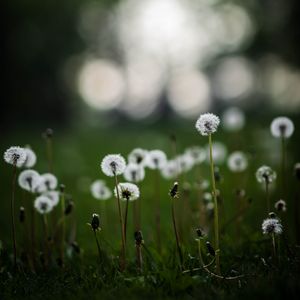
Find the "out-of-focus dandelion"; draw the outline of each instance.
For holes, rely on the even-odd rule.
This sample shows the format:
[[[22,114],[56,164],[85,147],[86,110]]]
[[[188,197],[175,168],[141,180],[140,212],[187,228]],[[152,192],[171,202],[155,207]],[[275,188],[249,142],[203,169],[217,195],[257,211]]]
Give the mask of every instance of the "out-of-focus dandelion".
[[[57,206],[59,202],[59,192],[57,191],[47,191],[42,194],[42,195],[47,197],[51,200],[53,207]]]
[[[184,154],[183,154],[176,157],[177,163],[177,164],[179,167],[179,171],[180,173],[184,173],[189,171],[193,168],[194,164],[194,160],[193,159],[190,155]]]
[[[262,165],[256,172],[256,178],[259,183],[264,183],[265,185],[266,198],[267,206],[267,212],[270,212],[270,208],[269,189],[269,184],[270,184],[274,181],[275,181],[277,176],[275,171],[273,170],[268,166]]]
[[[137,164],[143,166],[145,166],[147,158],[148,152],[147,150],[140,148],[135,148],[129,153],[128,158],[128,162],[131,163]]]
[[[26,153],[26,159],[23,165],[23,167],[27,168],[31,168],[36,164],[37,158],[35,153],[29,146],[25,146],[27,147],[24,147],[24,149]]]
[[[228,168],[233,172],[238,172],[236,173],[242,172],[246,170],[248,166],[248,161],[247,157],[243,152],[239,151],[234,151],[236,152],[231,153],[227,160]]]
[[[148,153],[146,161],[146,166],[151,169],[162,169],[166,163],[167,162],[167,158],[165,153],[163,151],[159,150],[152,150],[148,152]]]
[[[137,183],[143,181],[145,177],[145,172],[144,167],[135,163],[129,163],[126,167],[124,174],[124,177],[126,181]]]
[[[47,173],[40,175],[40,182],[38,186],[36,188],[36,192],[41,193],[43,193],[50,190],[54,190],[57,188],[58,182],[56,176],[50,173]]]
[[[161,176],[168,180],[175,179],[177,177],[178,173],[178,169],[177,162],[174,160],[169,160],[161,170]]]
[[[188,148],[185,150],[185,155],[186,155],[192,158],[194,164],[200,164],[205,161],[206,157],[206,150],[201,147],[197,146],[193,146]]]
[[[12,238],[14,254],[14,268],[18,267],[17,266],[17,247],[16,243],[15,224],[15,220],[14,216],[15,212],[14,210],[15,204],[15,188],[17,176],[17,167],[21,167],[24,163],[26,159],[26,153],[24,149],[20,147],[16,146],[13,146],[6,150],[4,154],[4,159],[7,163],[12,165],[13,167],[12,188],[12,195],[10,204],[11,208],[11,220]]]
[[[291,137],[294,131],[294,125],[292,121],[289,118],[285,117],[276,117],[272,122],[270,127],[271,133],[275,138],[280,138],[281,140],[281,174],[282,192],[282,196],[285,196],[286,192],[286,184],[285,180],[286,176],[285,177],[286,165],[286,144],[285,140]]]
[[[100,200],[108,200],[110,197],[111,199],[112,194],[111,190],[108,188],[103,180],[97,180],[92,183],[90,188],[92,196],[97,199]]]
[[[277,201],[274,206],[277,211],[280,212],[285,212],[287,210],[287,206],[285,201],[281,199],[282,200]]]
[[[226,158],[227,154],[227,149],[225,145],[223,143],[219,142],[213,142],[212,147],[212,155],[214,163],[215,164],[219,165],[223,164]],[[207,163],[211,164],[210,163],[210,147],[209,143],[206,147],[207,154],[206,159]]]
[[[35,209],[41,214],[47,214],[51,212],[53,208],[53,204],[51,200],[47,197],[42,195],[40,196],[39,196],[35,199],[34,204]]]
[[[29,191],[29,192],[34,193],[38,185],[40,184],[41,180],[39,173],[34,170],[32,170],[28,169],[30,170],[25,170],[20,173],[18,179],[19,186],[23,189]]]
[[[214,170],[214,160],[213,149],[214,149],[212,141],[212,134],[216,132],[220,123],[219,117],[210,113],[200,115],[196,123],[196,128],[202,136],[208,136],[209,144],[209,150],[210,168],[211,176],[212,190],[212,194],[214,201],[214,223],[215,237],[216,259],[216,265],[217,273],[220,274],[220,264],[219,251],[220,253],[219,244],[219,222],[218,209],[217,196],[215,179]]]
[[[242,129],[244,127],[245,123],[245,116],[244,112],[240,109],[236,107],[231,107],[224,111],[224,112],[222,116],[222,124],[225,130],[230,131],[238,131]]]

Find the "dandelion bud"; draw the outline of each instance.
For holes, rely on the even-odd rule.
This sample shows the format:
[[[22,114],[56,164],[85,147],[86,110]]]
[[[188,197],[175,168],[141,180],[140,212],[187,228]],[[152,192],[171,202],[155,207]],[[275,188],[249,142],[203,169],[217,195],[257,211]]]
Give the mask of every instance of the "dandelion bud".
[[[24,223],[25,221],[25,208],[22,206],[21,205],[19,212],[19,219],[20,223]]]
[[[294,169],[295,175],[298,180],[300,180],[300,163],[296,163],[294,167]]]
[[[52,129],[51,128],[47,128],[43,134],[44,137],[47,138],[52,138],[53,137],[53,133],[54,133]]]
[[[196,231],[198,237],[200,238],[204,236],[204,233],[202,229],[201,228],[197,228]]]
[[[137,246],[141,246],[139,245],[143,244],[144,241],[143,240],[142,232],[140,231],[135,231],[134,235],[135,241]]]
[[[65,185],[64,184],[60,184],[59,188],[61,193],[64,193],[65,189]]]
[[[100,221],[99,216],[98,214],[94,214],[93,213],[92,218],[91,224],[90,224],[93,230],[93,231],[100,230]]]
[[[221,172],[220,174],[220,169],[217,167],[215,167],[214,170],[214,175],[216,182],[220,182],[222,179]]]
[[[176,198],[178,195],[178,182],[175,182],[173,187],[170,191],[170,193],[169,193],[172,198]]]
[[[70,200],[67,205],[64,212],[65,215],[69,215],[72,211],[74,206],[74,202],[71,200]]]
[[[213,247],[212,246],[208,240],[206,243],[206,245],[207,249],[210,255],[215,256],[215,251]]]
[[[275,219],[277,218],[277,216],[274,212],[270,212],[269,215],[270,218]]]

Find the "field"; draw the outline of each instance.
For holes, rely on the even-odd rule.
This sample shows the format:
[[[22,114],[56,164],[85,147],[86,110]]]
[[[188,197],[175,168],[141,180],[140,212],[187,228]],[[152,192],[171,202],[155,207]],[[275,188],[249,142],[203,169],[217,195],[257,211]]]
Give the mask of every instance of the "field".
[[[162,299],[194,299],[271,297],[275,299],[296,298],[299,292],[299,230],[295,225],[299,218],[300,185],[293,168],[299,157],[299,148],[297,143],[300,139],[297,122],[295,132],[287,141],[287,163],[282,174],[280,140],[272,137],[269,128],[273,116],[268,116],[258,120],[249,118],[243,131],[233,133],[224,131],[221,125],[217,133],[212,135],[214,141],[220,141],[226,145],[228,154],[240,149],[247,155],[248,168],[239,174],[230,171],[225,161],[217,165],[219,169],[215,174],[218,195],[221,273],[216,269],[214,256],[205,245],[206,240],[214,247],[214,211],[207,206],[206,199],[212,192],[209,159],[186,172],[182,172],[170,179],[162,178],[157,170],[146,169],[145,179],[138,183],[140,190],[140,199],[128,203],[128,221],[126,243],[126,255],[127,261],[125,270],[120,266],[121,236],[116,197],[103,201],[95,199],[90,192],[90,184],[97,179],[105,180],[108,187],[113,191],[115,178],[105,176],[101,170],[100,164],[105,155],[119,153],[125,157],[135,148],[163,150],[169,159],[183,153],[190,146],[205,146],[208,142],[207,136],[201,136],[196,130],[193,122],[170,121],[157,125],[130,123],[106,129],[75,127],[65,131],[55,127],[52,139],[53,161],[53,173],[57,176],[59,185],[64,183],[65,205],[73,202],[73,210],[61,219],[61,201],[47,216],[49,240],[45,239],[45,229],[42,215],[35,211],[36,244],[34,251],[30,248],[31,207],[37,195],[23,190],[17,185],[15,199],[15,211],[17,254],[17,267],[14,267],[10,220],[11,179],[13,167],[1,160],[1,183],[0,226],[1,230],[0,299],[42,299],[63,298],[94,299],[99,298],[112,299],[116,298],[129,299],[151,298]],[[41,131],[35,128],[30,133],[18,130],[14,135],[3,137],[0,147],[2,153],[12,145],[30,145],[37,155],[37,163],[33,168],[42,174],[49,171],[46,143]],[[263,220],[268,217],[266,209],[266,194],[263,185],[257,182],[255,175],[257,169],[263,165],[268,165],[277,172],[277,179],[270,186],[271,211],[276,213],[283,227],[283,233],[275,237],[275,254],[272,245],[272,235],[263,234],[261,228]],[[140,244],[134,238],[136,216],[133,212],[138,201],[141,214],[141,229],[144,241]],[[161,240],[161,250],[158,245],[157,232],[157,208],[158,198],[160,202]],[[94,213],[99,214],[101,230],[94,232],[90,225]],[[276,212],[274,205],[280,198],[287,202],[287,212]],[[183,258],[181,262],[172,222],[175,220],[179,237],[179,244]],[[25,207],[25,221],[19,222],[19,206]],[[62,228],[66,228],[62,256],[60,251]],[[173,198],[170,192],[178,180],[179,193]],[[198,250],[199,240],[202,244],[201,251],[203,262],[210,265],[203,267]],[[143,263],[138,264],[136,253],[140,249]],[[200,238],[196,231],[200,226],[206,235]],[[124,216],[127,201],[120,201]],[[284,190],[281,185],[282,175],[288,187]],[[51,239],[57,229],[59,237],[56,241]],[[210,186],[198,188],[206,179]],[[172,203],[174,203],[175,216],[172,220]],[[99,241],[100,251],[98,252],[95,235]],[[126,181],[119,175],[119,182]]]

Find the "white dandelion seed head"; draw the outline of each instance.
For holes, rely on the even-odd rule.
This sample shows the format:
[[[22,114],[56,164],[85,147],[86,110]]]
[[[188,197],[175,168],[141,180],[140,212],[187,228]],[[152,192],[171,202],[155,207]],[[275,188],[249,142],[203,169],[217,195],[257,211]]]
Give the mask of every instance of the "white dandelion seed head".
[[[135,163],[129,163],[126,167],[126,168],[123,175],[126,181],[133,182],[139,182],[145,179],[145,171],[143,166]]]
[[[167,162],[167,158],[165,153],[163,151],[159,150],[151,150],[150,152],[149,150],[146,160],[146,166],[151,169],[162,169],[166,163]]]
[[[236,107],[231,107],[224,112],[222,116],[222,124],[225,130],[230,131],[238,131],[242,129],[244,127],[245,123],[245,116],[244,112],[240,109]]]
[[[124,158],[119,154],[109,154],[111,155],[106,155],[103,159],[101,163],[101,167],[102,171],[106,176],[113,177],[116,175],[121,175],[124,173],[126,166],[126,162]]]
[[[42,195],[38,197],[37,197],[34,202],[34,206],[37,211],[41,214],[46,214],[52,211],[52,210],[54,206],[51,200],[47,197],[43,195]]]
[[[263,234],[274,234],[278,235],[282,233],[283,229],[283,227],[279,219],[275,218],[268,218],[264,220],[262,224],[262,230]]]
[[[136,185],[132,183],[119,183],[118,186],[119,195],[121,200],[127,201],[127,198],[130,202],[131,201],[138,199],[140,196],[140,191],[137,185]],[[114,192],[114,193],[117,198],[117,191],[115,187]]]
[[[196,122],[196,124],[195,126],[201,135],[206,136],[208,135],[216,132],[218,127],[220,123],[220,121],[219,117],[211,113],[207,113],[200,115],[200,116]]]
[[[103,180],[97,180],[92,183],[90,188],[92,196],[97,199],[100,200],[108,200],[110,197],[111,199],[112,194],[111,190],[108,188]]]
[[[203,201],[206,203],[208,203],[212,201],[212,194],[209,192],[205,192],[203,195]]]
[[[294,125],[292,121],[289,118],[285,117],[276,117],[272,122],[270,127],[272,135],[277,138],[279,137],[290,138],[294,131]]]
[[[201,164],[204,160],[205,162],[206,156],[206,150],[201,147],[197,146],[194,146],[190,147],[185,150],[185,154],[190,156],[194,161],[194,164]]]
[[[48,197],[51,201],[53,206],[57,206],[59,202],[60,197],[60,193],[57,191],[47,191],[42,194],[42,195]]]
[[[195,188],[199,189],[203,191],[207,189],[208,189],[209,185],[210,185],[209,181],[204,179],[205,180],[202,180],[198,182],[195,183]]]
[[[29,169],[21,172],[18,178],[18,183],[21,188],[30,192],[35,192],[35,191],[37,187],[40,183],[41,181],[41,177],[37,171]]]
[[[23,165],[23,167],[27,168],[31,168],[36,164],[37,158],[35,152],[31,149],[27,147],[24,148],[24,149],[26,153],[26,159]]]
[[[287,206],[285,201],[281,199],[282,200],[277,201],[274,206],[277,211],[280,211],[285,212],[287,210]]]
[[[242,172],[246,170],[248,166],[248,161],[247,157],[243,152],[239,151],[232,152],[229,156],[227,161],[228,167],[232,172]]]
[[[58,180],[57,180],[56,176],[50,173],[46,173],[41,175],[40,176],[41,179],[39,184],[36,188],[36,192],[41,193],[43,193],[50,190],[54,190],[56,189],[58,184]]]
[[[135,148],[129,153],[128,158],[128,162],[140,165],[145,165],[148,152],[147,150],[140,148]]]
[[[212,154],[214,162],[214,164],[218,165],[223,164],[227,156],[227,149],[225,145],[223,143],[216,141],[217,142],[213,142],[212,149]],[[210,163],[210,149],[209,145],[206,145],[206,154],[207,152],[206,158],[206,162],[209,163]]]
[[[4,154],[4,158],[5,162],[9,164],[14,165],[19,168],[22,167],[26,160],[27,154],[26,156],[26,151],[22,148],[18,146],[12,146],[6,150]]]
[[[176,157],[177,164],[179,168],[179,172],[186,172],[190,171],[193,167],[194,166],[194,162],[193,158],[189,155],[184,154],[182,155],[178,155],[180,156]]]
[[[164,167],[160,170],[161,172],[162,177],[168,180],[176,178],[179,173],[178,164],[175,160],[170,160],[168,161],[167,161]]]
[[[256,178],[259,183],[263,183],[268,182],[266,183],[271,183],[276,180],[277,175],[275,171],[271,168],[268,166],[262,165],[256,172]]]

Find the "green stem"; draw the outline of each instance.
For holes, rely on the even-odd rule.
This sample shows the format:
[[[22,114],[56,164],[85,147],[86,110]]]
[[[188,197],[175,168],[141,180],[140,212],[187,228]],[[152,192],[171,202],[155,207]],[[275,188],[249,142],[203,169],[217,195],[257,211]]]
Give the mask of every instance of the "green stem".
[[[46,140],[47,153],[48,163],[48,168],[50,173],[53,173],[53,154],[52,139],[51,137],[47,137]]]
[[[273,232],[272,237],[272,241],[273,255],[275,261],[276,259],[276,246],[275,239],[275,235]]]
[[[266,177],[265,182],[266,197],[267,209],[267,215],[270,211],[270,204],[269,189],[269,183],[267,178]]]
[[[44,213],[43,217],[44,231],[45,238],[44,236],[45,240],[45,265],[47,266],[48,264],[50,251],[49,246],[49,242],[48,237],[49,239],[48,232],[48,226],[47,217]]]
[[[115,181],[115,186],[117,194],[117,202],[118,208],[119,218],[121,229],[122,246],[121,261],[120,263],[121,271],[124,271],[126,267],[126,249],[125,234],[123,220],[122,212],[120,202],[120,198],[118,186],[118,180],[116,175],[114,175]]]
[[[210,133],[209,136],[209,143],[210,163],[212,187],[212,194],[214,202],[214,227],[215,239],[216,259],[216,263],[217,273],[220,274],[220,262],[219,251],[220,253],[219,246],[219,228],[218,209],[218,204],[217,199],[216,186],[214,172],[214,168],[212,142],[212,138]]]
[[[16,177],[17,173],[16,164],[14,164],[13,167],[12,187],[11,208],[11,220],[12,238],[13,244],[14,262],[14,266],[15,270],[17,266],[17,250],[16,241],[15,222],[15,212],[14,208],[15,204],[15,191]]]
[[[127,222],[128,216],[129,200],[127,196],[126,201],[125,213],[124,224],[125,240],[125,244],[127,241]]]
[[[97,233],[94,229],[94,234],[97,246],[98,254],[100,262],[101,264],[102,260],[102,257],[100,245],[97,237]]]
[[[286,188],[285,179],[286,161],[286,150],[285,139],[283,135],[281,138],[281,171],[282,189],[282,196],[285,197],[286,197]]]
[[[64,265],[64,253],[65,235],[65,202],[65,193],[63,192],[61,192],[61,211],[62,217],[61,215],[62,224],[62,228],[61,245],[61,257],[62,265]]]
[[[161,225],[160,206],[160,186],[158,169],[156,170],[155,171],[155,182],[156,200],[156,214],[155,216],[156,226],[157,242],[158,252],[161,253]]]

